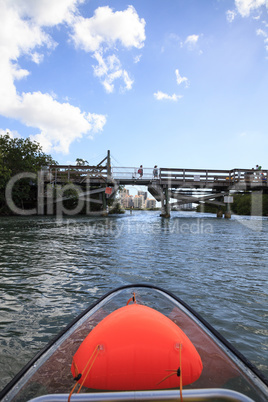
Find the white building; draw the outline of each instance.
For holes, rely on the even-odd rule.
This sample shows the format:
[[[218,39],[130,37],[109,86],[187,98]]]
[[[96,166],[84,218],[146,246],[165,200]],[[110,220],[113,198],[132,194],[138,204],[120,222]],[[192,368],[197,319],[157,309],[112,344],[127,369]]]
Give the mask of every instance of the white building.
[[[134,208],[143,209],[144,207],[144,196],[142,195],[136,195],[134,198]]]
[[[147,209],[152,209],[156,207],[156,200],[154,199],[150,199],[148,197],[145,203]]]

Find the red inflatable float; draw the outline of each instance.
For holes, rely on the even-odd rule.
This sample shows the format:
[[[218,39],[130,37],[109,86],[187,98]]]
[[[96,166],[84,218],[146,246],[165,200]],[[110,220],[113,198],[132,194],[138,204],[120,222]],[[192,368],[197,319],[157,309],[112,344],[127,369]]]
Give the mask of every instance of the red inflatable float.
[[[154,309],[138,304],[133,304],[121,308],[115,311],[102,320],[87,336],[73,357],[72,368],[72,373],[78,382],[91,389],[104,390],[144,390],[174,388],[192,383],[198,379],[202,371],[203,366],[199,355],[194,346],[186,335],[174,322]]]

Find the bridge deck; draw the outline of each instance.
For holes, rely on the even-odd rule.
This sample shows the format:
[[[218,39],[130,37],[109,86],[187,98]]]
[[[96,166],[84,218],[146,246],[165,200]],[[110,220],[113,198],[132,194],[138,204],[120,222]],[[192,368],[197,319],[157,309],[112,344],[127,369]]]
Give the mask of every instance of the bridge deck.
[[[84,189],[81,194],[89,196],[92,194],[99,196],[98,202],[102,204],[103,210],[107,214],[107,198],[114,198],[120,185],[147,186],[149,192],[156,200],[161,202],[161,216],[166,218],[170,217],[170,199],[176,199],[176,205],[181,205],[187,203],[205,203],[219,206],[226,205],[225,218],[231,218],[230,205],[232,201],[230,193],[259,190],[266,193],[268,192],[267,180],[268,180],[268,170],[239,169],[225,170],[197,169],[169,168],[158,168],[157,172],[152,168],[143,168],[142,175],[139,174],[139,168],[135,167],[111,167],[110,151],[108,151],[107,156],[98,164],[94,166],[80,166],[52,165],[48,168],[42,170],[42,178],[46,184],[63,186],[67,184],[72,183],[79,187]]]
[[[106,184],[113,185],[138,185],[149,186],[155,183],[161,186],[166,186],[170,188],[182,188],[209,189],[217,191],[225,191],[229,190],[242,191],[246,189],[267,189],[268,170],[256,171],[248,169],[217,170],[195,169],[169,168],[159,168],[157,178],[153,177],[153,168],[143,168],[143,177],[139,177],[138,168],[134,167],[114,167],[108,171],[106,166],[78,166],[52,165],[49,169],[44,171],[45,182],[62,184],[68,182],[72,182],[78,185],[89,183],[102,186]]]

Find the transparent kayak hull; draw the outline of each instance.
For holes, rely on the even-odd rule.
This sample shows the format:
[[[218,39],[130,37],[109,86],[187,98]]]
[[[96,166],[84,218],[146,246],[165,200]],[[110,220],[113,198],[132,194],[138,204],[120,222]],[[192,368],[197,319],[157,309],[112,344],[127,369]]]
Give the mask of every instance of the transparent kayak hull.
[[[181,300],[165,290],[154,286],[139,284],[137,285],[128,285],[111,291],[87,309],[70,324],[9,383],[0,394],[0,401],[28,401],[32,400],[36,402],[53,401],[67,401],[70,393],[75,384],[71,369],[74,355],[84,340],[93,329],[110,314],[124,306],[135,292],[136,303],[150,307],[172,320],[188,337],[198,352],[202,360],[203,368],[201,375],[194,383],[183,386],[181,395],[179,388],[156,390],[129,390],[110,392],[82,387],[79,394],[73,393],[70,401],[131,401],[135,400],[158,401],[179,400],[181,396],[185,401],[202,401],[206,400],[231,401],[268,401],[268,385],[267,381],[252,364],[237,351],[197,313]]]

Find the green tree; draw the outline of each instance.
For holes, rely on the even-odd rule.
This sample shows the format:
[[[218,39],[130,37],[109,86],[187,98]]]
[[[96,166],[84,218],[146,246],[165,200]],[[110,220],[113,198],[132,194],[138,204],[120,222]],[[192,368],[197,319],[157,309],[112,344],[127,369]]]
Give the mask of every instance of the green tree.
[[[89,164],[89,163],[88,161],[81,158],[77,158],[76,161],[76,165],[79,166],[85,166]]]
[[[245,193],[241,194],[236,194],[234,197],[234,201],[231,207],[233,212],[236,214],[241,215],[250,215],[251,213],[251,194],[249,193]]]
[[[231,205],[231,209],[232,213],[239,215],[250,215],[255,213],[257,215],[268,216],[268,194],[259,194],[252,192],[236,194],[233,197],[233,202]],[[216,213],[217,209],[215,207],[208,205],[203,206],[204,212]],[[197,212],[201,212],[201,208],[199,205],[197,208]],[[220,208],[222,208],[223,212],[225,211],[226,207],[224,206]]]
[[[40,168],[56,163],[51,156],[44,153],[40,145],[36,142],[32,141],[28,138],[24,139],[20,138],[11,138],[8,132],[5,136],[0,136],[0,213],[7,213],[8,210],[5,201],[5,189],[9,179],[19,173],[27,172],[36,173],[42,169]],[[21,208],[30,207],[37,198],[37,188],[36,181],[28,179],[21,179],[14,185],[12,195],[16,205]]]
[[[0,212],[1,214],[1,209],[5,202],[5,189],[6,183],[7,183],[11,176],[11,172],[9,168],[4,164],[1,149],[0,150]]]
[[[5,135],[0,137],[0,154],[2,158],[2,164],[11,171],[11,176],[21,172],[36,172],[40,170],[42,166],[46,166],[50,164],[56,164],[56,163],[51,156],[46,154],[43,152],[40,144],[34,141],[32,141],[28,138],[24,139],[20,138],[11,138],[8,133]]]

